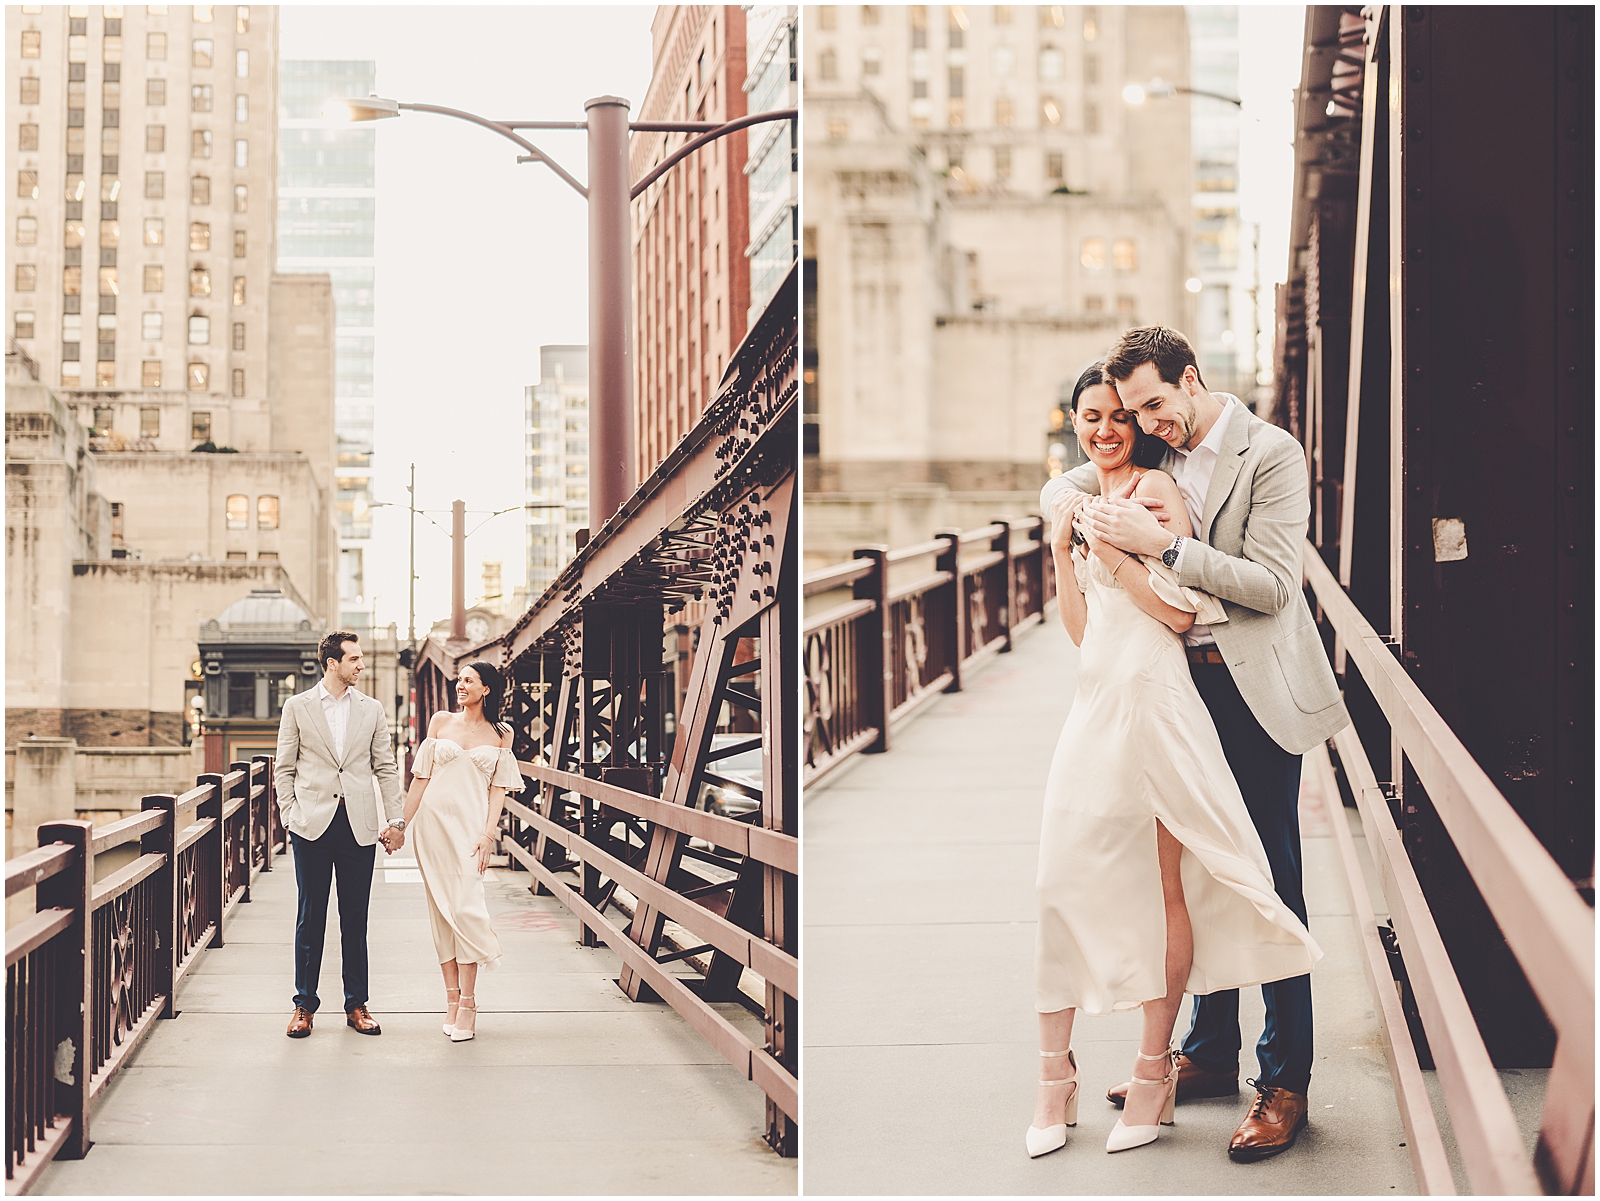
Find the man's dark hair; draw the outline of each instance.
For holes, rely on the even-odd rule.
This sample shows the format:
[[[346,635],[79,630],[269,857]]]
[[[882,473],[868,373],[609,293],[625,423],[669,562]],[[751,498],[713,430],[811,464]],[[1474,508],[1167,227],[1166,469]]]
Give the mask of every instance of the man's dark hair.
[[[319,643],[319,660],[325,673],[329,661],[342,661],[345,653],[342,646],[344,642],[359,642],[358,635],[349,631],[336,631],[328,634]]]
[[[1157,325],[1129,329],[1122,334],[1106,359],[1104,369],[1110,379],[1117,382],[1125,382],[1138,367],[1146,363],[1154,364],[1162,381],[1170,385],[1178,385],[1186,367],[1193,366],[1200,386],[1205,387],[1194,350],[1186,337],[1175,329]]]

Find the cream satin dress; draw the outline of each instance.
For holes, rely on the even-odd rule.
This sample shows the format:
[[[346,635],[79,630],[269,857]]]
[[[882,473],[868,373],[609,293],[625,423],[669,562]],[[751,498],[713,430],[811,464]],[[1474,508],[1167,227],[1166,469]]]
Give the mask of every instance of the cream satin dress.
[[[1046,787],[1037,880],[1039,911],[1036,945],[1036,1008],[1040,1013],[1075,1008],[1100,1015],[1164,996],[1165,918],[1157,848],[1156,819],[1183,844],[1181,875],[1194,938],[1194,957],[1185,991],[1204,994],[1306,974],[1322,954],[1305,927],[1276,894],[1265,852],[1224,755],[1211,717],[1193,684],[1180,635],[1140,610],[1099,559],[1090,559],[1089,571],[1078,570],[1087,605],[1077,694],[1056,749]],[[1157,561],[1140,559],[1161,599],[1212,624],[1227,618],[1214,596],[1177,586],[1176,577]]]
[[[511,751],[494,745],[465,749],[450,739],[430,738],[421,744],[413,764],[413,776],[430,780],[407,833],[424,882],[432,934],[440,962],[474,963],[493,969],[502,955],[500,943],[490,924],[483,879],[473,863],[473,848],[487,825],[489,787],[520,791],[524,783]]]

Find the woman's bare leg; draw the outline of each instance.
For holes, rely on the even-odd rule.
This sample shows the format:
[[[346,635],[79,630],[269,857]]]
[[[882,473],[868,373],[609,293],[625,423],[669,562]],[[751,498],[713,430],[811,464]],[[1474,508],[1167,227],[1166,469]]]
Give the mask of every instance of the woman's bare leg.
[[[451,959],[440,964],[447,993],[447,1002],[446,1025],[454,1025],[457,1015],[457,1001],[459,997],[459,976],[457,960]]]
[[[1037,1091],[1036,1108],[1031,1125],[1041,1130],[1062,1123],[1065,1104],[1074,1091],[1074,1087],[1067,1085],[1040,1085]],[[1076,1011],[1069,1009],[1039,1014],[1040,1046],[1041,1051],[1062,1051],[1070,1048],[1072,1029]],[[1053,1080],[1069,1078],[1074,1074],[1067,1055],[1047,1058],[1040,1056],[1038,1080]]]
[[[457,1028],[466,1031],[475,1030],[476,1006],[475,984],[478,973],[478,964],[474,962],[462,962],[458,966],[460,985],[465,1003],[458,1013]]]
[[[1142,1006],[1143,1020],[1140,1048],[1142,1055],[1159,1056],[1168,1049],[1193,957],[1193,936],[1183,891],[1180,869],[1183,846],[1158,820],[1156,826],[1166,925],[1165,997],[1147,1002]],[[1122,1121],[1129,1126],[1156,1124],[1165,1100],[1165,1089],[1136,1086],[1129,1089]],[[1166,1074],[1167,1065],[1146,1060],[1135,1060],[1134,1077],[1145,1079],[1160,1079]]]

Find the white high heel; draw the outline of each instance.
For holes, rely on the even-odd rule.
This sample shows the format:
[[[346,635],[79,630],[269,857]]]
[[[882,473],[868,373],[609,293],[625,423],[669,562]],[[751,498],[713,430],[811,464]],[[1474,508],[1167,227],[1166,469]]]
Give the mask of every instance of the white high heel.
[[[463,1030],[459,1026],[451,1028],[449,1035],[451,1042],[459,1042],[472,1040],[475,1036],[475,1029]],[[475,1024],[477,1010],[475,1003],[475,996],[471,997],[473,1004],[467,1004],[469,997],[463,994],[458,1005],[458,1022],[461,1009],[469,1009],[473,1012]]]
[[[1075,1058],[1070,1049],[1063,1051],[1040,1051],[1041,1058],[1058,1058],[1066,1056],[1073,1075],[1055,1080],[1039,1079],[1041,1086],[1074,1085],[1073,1089],[1065,1104],[1064,1122],[1041,1130],[1030,1125],[1026,1134],[1026,1147],[1030,1158],[1036,1158],[1049,1153],[1065,1145],[1067,1127],[1077,1125],[1079,1091],[1077,1087],[1077,1068]]]
[[[448,994],[453,992],[457,994],[458,999],[455,1003],[459,1011],[459,1001],[460,989],[446,986],[447,998],[447,1008],[451,1004]],[[454,1024],[448,1020],[442,1024],[443,1033],[449,1036],[453,1034],[454,1028]]]
[[[1160,1086],[1166,1089],[1167,1093],[1157,1125],[1128,1126],[1119,1117],[1108,1137],[1106,1148],[1108,1153],[1123,1151],[1154,1142],[1158,1138],[1160,1125],[1175,1125],[1175,1103],[1177,1068],[1175,1054],[1170,1050],[1163,1055],[1151,1056],[1136,1051],[1137,1058],[1147,1062],[1167,1061],[1170,1065],[1168,1073],[1161,1079],[1153,1080],[1132,1076],[1130,1085]]]

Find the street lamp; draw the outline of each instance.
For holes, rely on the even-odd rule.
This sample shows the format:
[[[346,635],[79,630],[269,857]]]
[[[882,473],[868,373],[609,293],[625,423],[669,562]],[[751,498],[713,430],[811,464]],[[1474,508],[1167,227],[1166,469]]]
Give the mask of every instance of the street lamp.
[[[525,152],[517,162],[542,162],[587,201],[589,214],[589,379],[591,420],[589,444],[590,536],[619,510],[635,489],[634,366],[631,290],[632,241],[628,205],[675,164],[713,140],[749,126],[776,120],[798,120],[796,108],[749,115],[726,122],[627,122],[628,100],[605,95],[586,101],[584,122],[496,121],[457,109],[370,96],[331,98],[322,109],[327,119],[363,122],[399,116],[402,111],[426,112],[467,121],[499,133]],[[579,182],[517,130],[585,130],[588,135],[588,184]],[[637,183],[629,183],[628,134],[635,131],[699,134],[666,158]]]
[[[1157,77],[1144,84],[1130,83],[1122,89],[1122,96],[1125,102],[1132,106],[1142,105],[1147,98],[1169,98],[1180,94],[1206,97],[1231,104],[1242,109],[1242,103],[1240,99],[1215,92],[1170,84]]]

